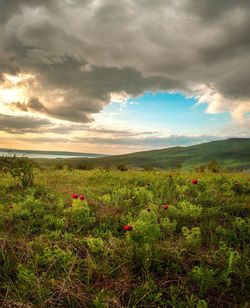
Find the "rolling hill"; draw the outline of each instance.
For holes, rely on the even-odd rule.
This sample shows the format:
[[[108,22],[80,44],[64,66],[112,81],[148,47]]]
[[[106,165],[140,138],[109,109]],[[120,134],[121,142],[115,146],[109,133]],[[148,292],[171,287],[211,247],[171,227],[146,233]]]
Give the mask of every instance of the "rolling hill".
[[[173,168],[181,164],[183,169],[189,169],[195,166],[206,163],[212,160],[216,160],[223,166],[230,169],[250,169],[250,138],[232,138],[230,139],[210,142],[192,146],[184,147],[176,147],[164,149],[133,153],[124,155],[119,155],[97,158],[90,158],[60,159],[56,159],[56,164],[64,164],[85,168],[94,166],[99,167],[114,167],[120,164],[124,164],[130,167],[152,167],[168,169]]]

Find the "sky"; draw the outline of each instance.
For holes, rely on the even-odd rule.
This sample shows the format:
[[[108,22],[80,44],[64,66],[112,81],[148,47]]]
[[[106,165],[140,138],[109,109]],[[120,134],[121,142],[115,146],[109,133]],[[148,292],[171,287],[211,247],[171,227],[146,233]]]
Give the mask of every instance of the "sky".
[[[71,151],[110,154],[118,154],[177,146],[185,146],[233,137],[250,137],[250,0],[202,0],[52,0],[0,0],[0,148]]]

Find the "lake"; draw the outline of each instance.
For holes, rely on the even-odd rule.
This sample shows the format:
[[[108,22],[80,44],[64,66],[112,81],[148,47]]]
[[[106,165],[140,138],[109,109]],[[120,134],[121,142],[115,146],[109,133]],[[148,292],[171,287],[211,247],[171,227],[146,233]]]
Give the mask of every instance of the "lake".
[[[35,159],[35,158],[52,159],[60,158],[64,159],[69,158],[91,158],[102,157],[103,155],[83,153],[64,153],[58,153],[54,152],[54,153],[39,152],[19,151],[11,151],[12,153],[14,152],[15,153],[17,157],[27,157]],[[3,156],[9,155],[10,152],[9,152],[5,150],[0,150],[0,157]]]

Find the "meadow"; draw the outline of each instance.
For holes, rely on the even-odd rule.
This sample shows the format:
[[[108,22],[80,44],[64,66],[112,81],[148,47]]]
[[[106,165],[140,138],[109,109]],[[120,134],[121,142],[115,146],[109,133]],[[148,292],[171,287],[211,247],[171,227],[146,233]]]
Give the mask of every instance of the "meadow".
[[[197,308],[214,307],[249,307],[250,281],[249,269],[250,251],[250,221],[249,217],[250,199],[250,184],[249,173],[199,173],[179,171],[125,171],[98,169],[85,171],[77,170],[34,170],[34,184],[25,188],[8,174],[1,173],[0,192],[0,307],[191,307]]]

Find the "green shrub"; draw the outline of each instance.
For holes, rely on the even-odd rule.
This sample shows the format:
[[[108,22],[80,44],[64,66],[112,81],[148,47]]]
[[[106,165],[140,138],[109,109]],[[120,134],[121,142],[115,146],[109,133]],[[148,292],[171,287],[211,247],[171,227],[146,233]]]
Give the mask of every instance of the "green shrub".
[[[22,186],[26,188],[33,185],[34,183],[34,175],[33,171],[34,163],[28,158],[21,157],[23,158],[18,157],[14,154],[9,156],[0,158],[0,168],[3,172],[8,173],[16,180],[16,179],[20,181]]]
[[[68,226],[76,226],[79,233],[81,231],[86,231],[92,226],[95,221],[95,217],[94,217],[91,209],[86,201],[80,201],[79,199],[75,199],[77,200],[74,200],[72,206],[64,210],[67,220]]]
[[[138,218],[132,223],[133,230],[128,233],[127,237],[127,241],[133,252],[132,259],[137,260],[138,264],[142,264],[147,270],[150,265],[155,251],[155,244],[157,240],[161,237],[161,230],[158,221],[156,213],[156,207],[152,205],[152,206],[148,208],[150,211],[146,210],[142,210],[139,214]]]
[[[244,219],[240,217],[236,217],[234,221],[233,222],[233,228],[237,238],[241,243],[249,243],[250,241],[250,219]]]
[[[206,291],[209,287],[212,288],[216,287],[214,278],[215,274],[213,270],[208,268],[204,266],[196,266],[192,268],[191,274],[190,274],[192,278],[197,284],[197,285],[199,288],[201,295],[204,295]]]
[[[169,212],[173,215],[179,216],[179,217],[196,219],[201,215],[202,211],[202,207],[198,205],[195,205],[187,201],[181,201],[175,206],[170,207],[170,211]]]
[[[126,164],[122,163],[120,164],[119,164],[116,166],[117,170],[122,171],[127,171],[128,170],[128,166],[127,168]]]
[[[16,282],[18,286],[18,290],[21,296],[25,298],[30,297],[34,297],[34,296],[36,293],[36,287],[37,281],[35,273],[33,269],[25,267],[24,265],[20,264],[17,267],[17,275]]]
[[[168,217],[166,217],[161,220],[161,224],[163,231],[164,235],[167,236],[172,235],[174,234],[176,230],[177,222],[176,220],[173,220],[172,223]]]
[[[86,239],[87,244],[91,251],[92,252],[96,254],[99,254],[103,252],[104,250],[104,241],[100,238],[95,238],[91,236]]]
[[[62,274],[63,272],[66,276],[70,268],[75,265],[76,257],[72,250],[64,250],[59,247],[56,245],[52,246],[54,247],[45,247],[41,249],[43,250],[38,253],[40,254],[36,254],[36,262],[39,267],[39,269],[43,271],[47,271],[49,270],[51,272],[47,272],[49,275],[55,277]]]
[[[189,229],[187,227],[183,227],[182,230],[183,235],[185,240],[186,245],[191,248],[195,248],[200,246],[201,244],[201,235],[200,228],[198,227],[196,227]]]

